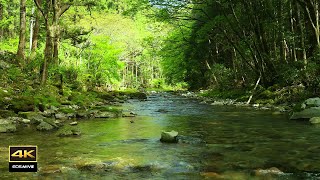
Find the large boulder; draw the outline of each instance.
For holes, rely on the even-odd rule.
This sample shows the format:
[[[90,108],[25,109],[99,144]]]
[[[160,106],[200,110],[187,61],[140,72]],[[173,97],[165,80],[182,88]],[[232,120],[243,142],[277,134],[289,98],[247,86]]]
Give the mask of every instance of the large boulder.
[[[23,118],[28,119],[30,120],[32,124],[40,124],[45,118],[40,114],[36,112],[19,112],[19,116]]]
[[[292,120],[296,120],[301,119],[308,120],[314,117],[320,117],[320,98],[310,98],[306,100],[301,104],[302,105],[298,107],[299,111],[293,112],[291,117],[289,118]]]
[[[14,124],[14,122],[10,120],[4,119],[0,119],[0,133],[6,133],[15,132],[16,130],[16,124]]]
[[[36,130],[43,131],[49,131],[53,129],[54,129],[54,127],[48,123],[46,122],[41,122],[36,128],[38,129]]]
[[[304,104],[303,102],[302,107],[303,109],[311,107],[320,107],[320,98],[318,97],[316,98],[310,98],[304,101]]]
[[[177,139],[178,133],[179,132],[174,131],[172,131],[168,132],[164,131],[161,133],[161,137],[160,141],[166,143],[177,143],[178,141],[178,137]]]
[[[313,117],[320,117],[320,107],[312,107],[305,109],[299,112],[293,112],[292,116],[289,118],[292,120],[304,119],[308,120]]]

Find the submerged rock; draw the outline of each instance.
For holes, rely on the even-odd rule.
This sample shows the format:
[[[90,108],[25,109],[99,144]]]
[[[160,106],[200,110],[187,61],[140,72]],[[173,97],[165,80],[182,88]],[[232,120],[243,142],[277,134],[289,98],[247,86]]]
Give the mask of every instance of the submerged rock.
[[[178,137],[177,139],[178,133],[179,132],[174,131],[166,132],[164,131],[161,133],[161,137],[160,141],[166,143],[177,143],[178,141]]]
[[[136,114],[129,112],[123,112],[122,115],[122,117],[135,117],[136,115]]]
[[[272,175],[283,175],[284,173],[282,171],[275,167],[271,167],[273,168],[265,169],[258,169],[254,171],[255,175],[257,176]]]
[[[42,174],[48,174],[61,173],[61,168],[63,168],[58,165],[47,165],[45,166],[44,166],[40,168],[39,169],[39,173]]]
[[[179,135],[180,136],[177,136],[178,143],[187,144],[206,144],[206,142],[200,138],[187,136],[183,136]]]
[[[75,127],[66,126],[68,127],[64,127],[57,132],[58,136],[60,137],[64,137],[77,136],[81,135],[81,133],[80,129],[79,129]]]
[[[155,112],[166,113],[170,112],[169,111],[165,109],[159,109]]]

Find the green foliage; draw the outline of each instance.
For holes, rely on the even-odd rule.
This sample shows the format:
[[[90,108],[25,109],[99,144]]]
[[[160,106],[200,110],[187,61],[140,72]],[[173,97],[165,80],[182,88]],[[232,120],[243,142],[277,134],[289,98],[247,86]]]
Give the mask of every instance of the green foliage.
[[[34,97],[34,101],[37,106],[42,105],[40,106],[48,107],[53,106],[58,107],[60,104],[60,100],[58,90],[56,87],[52,86],[50,87],[45,87],[47,88],[37,90],[34,94],[30,94],[27,96],[32,96]]]
[[[154,88],[163,89],[165,85],[165,79],[161,78],[157,79],[155,79],[150,83],[152,84],[151,87]]]
[[[239,101],[246,101],[249,97],[246,91],[245,91],[241,89],[232,90],[226,91],[215,89],[204,92],[205,93],[199,94],[204,97],[207,97],[215,99],[237,99]]]
[[[210,78],[213,83],[213,86],[215,86],[219,89],[224,90],[229,90],[234,88],[234,75],[231,69],[230,68],[226,68],[224,65],[220,64],[215,64],[212,68],[211,73],[209,78]],[[216,83],[215,81],[216,78]]]
[[[10,38],[6,40],[1,42],[0,45],[0,49],[1,51],[5,51],[9,52],[16,53],[19,41],[20,40],[16,37],[14,38]]]
[[[72,104],[73,104],[81,106],[87,106],[92,105],[96,100],[97,102],[97,94],[93,92],[73,92],[68,98],[68,100],[72,102]]]

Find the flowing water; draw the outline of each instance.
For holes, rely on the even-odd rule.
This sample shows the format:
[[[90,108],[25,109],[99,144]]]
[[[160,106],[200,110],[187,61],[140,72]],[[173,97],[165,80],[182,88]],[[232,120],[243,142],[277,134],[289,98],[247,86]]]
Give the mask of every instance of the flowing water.
[[[146,101],[131,100],[123,105],[124,110],[136,112],[139,116],[132,118],[127,118],[84,120],[79,120],[78,126],[82,133],[81,137],[57,137],[54,132],[40,132],[28,128],[13,134],[0,134],[0,179],[206,179],[320,179],[320,127],[313,126],[303,122],[288,120],[285,115],[272,115],[272,111],[264,111],[245,108],[226,106],[212,106],[200,103],[196,100],[170,94],[163,93],[150,95]],[[8,149],[8,145],[38,145],[38,159],[39,173],[8,173]],[[191,140],[187,143],[167,144],[159,142],[160,135],[163,130],[167,131],[174,130]],[[256,176],[253,171],[259,169],[266,169],[276,167],[285,173],[274,175]],[[207,143],[198,143],[199,138]]]

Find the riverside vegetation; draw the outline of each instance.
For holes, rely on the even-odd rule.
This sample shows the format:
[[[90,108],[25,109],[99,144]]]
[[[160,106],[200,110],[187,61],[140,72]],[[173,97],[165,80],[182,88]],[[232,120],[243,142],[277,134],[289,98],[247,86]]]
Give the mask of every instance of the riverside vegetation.
[[[193,90],[206,89],[199,95],[212,100],[228,99],[249,104],[269,106],[282,105],[288,109],[301,110],[301,103],[308,98],[319,96],[320,80],[319,49],[319,34],[316,26],[319,22],[318,13],[318,1],[303,2],[298,0],[290,2],[262,1],[258,3],[253,1],[243,2],[239,1],[219,2],[202,1],[182,2],[169,0],[163,1],[67,1],[34,1],[17,0],[0,2],[0,68],[1,74],[0,99],[1,116],[5,118],[19,116],[25,118],[30,118],[27,112],[38,111],[48,118],[65,119],[76,117],[90,117],[118,116],[116,107],[94,109],[96,105],[103,106],[115,102],[122,102],[129,96],[146,97],[138,90],[151,89],[188,89]],[[97,111],[102,110],[106,112],[97,116]],[[52,128],[46,124],[41,123],[48,129]],[[12,131],[11,127],[2,131]],[[126,91],[111,91],[121,89]],[[260,12],[255,11],[259,6]]]
[[[137,99],[144,102],[151,91],[175,91],[184,96],[201,99],[203,103],[214,105],[249,105],[263,109],[277,109],[274,114],[289,114],[288,119],[309,120],[313,124],[320,124],[320,61],[319,2],[315,0],[304,1],[300,0],[285,1],[271,0],[237,0],[221,1],[199,0],[188,1],[166,0],[51,0],[36,0],[32,1],[20,0],[1,0],[0,5],[0,133],[21,132],[26,129],[52,132],[59,137],[79,137],[82,132],[78,127],[82,119],[100,119],[137,116],[136,112],[124,109],[121,105],[131,99]],[[188,140],[176,138],[178,132],[173,132],[173,142],[186,142]],[[257,172],[273,171],[279,174],[280,170],[270,167]],[[155,111],[163,114],[171,112],[167,109],[162,107]]]

